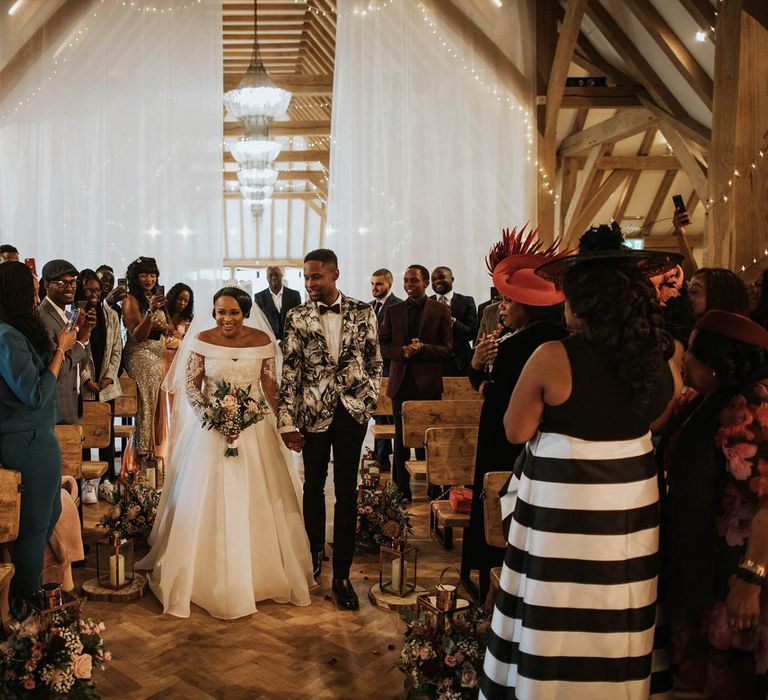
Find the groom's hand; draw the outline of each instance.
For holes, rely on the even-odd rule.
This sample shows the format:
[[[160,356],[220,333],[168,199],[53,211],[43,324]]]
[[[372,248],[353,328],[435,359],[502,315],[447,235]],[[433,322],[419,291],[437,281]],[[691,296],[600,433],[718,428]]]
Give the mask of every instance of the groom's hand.
[[[292,431],[294,432],[282,433],[281,436],[287,448],[298,453],[302,450],[305,441],[303,435],[298,431]]]

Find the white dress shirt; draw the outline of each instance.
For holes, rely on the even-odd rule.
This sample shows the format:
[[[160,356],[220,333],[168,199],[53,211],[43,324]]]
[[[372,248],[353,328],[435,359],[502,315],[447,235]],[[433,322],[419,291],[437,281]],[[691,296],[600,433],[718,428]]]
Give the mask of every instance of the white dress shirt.
[[[392,294],[391,290],[384,298],[380,299],[374,299],[374,311],[378,314],[386,303],[389,298]]]
[[[343,326],[341,313],[327,312],[319,316],[321,326],[329,348],[329,352],[334,362],[338,361],[340,350]],[[342,297],[340,293],[333,303],[327,306],[341,305]],[[326,305],[322,303],[318,302],[318,311]]]
[[[279,314],[282,308],[283,296],[284,287],[281,287],[280,291],[276,295],[270,288],[270,294],[272,298],[274,304]]]
[[[443,303],[450,304],[454,295],[454,291],[452,290],[443,295],[437,295],[437,300]]]

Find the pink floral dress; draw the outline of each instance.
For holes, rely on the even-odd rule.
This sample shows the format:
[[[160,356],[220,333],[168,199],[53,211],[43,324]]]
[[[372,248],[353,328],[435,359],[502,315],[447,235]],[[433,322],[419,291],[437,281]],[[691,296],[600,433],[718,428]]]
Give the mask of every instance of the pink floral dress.
[[[764,588],[761,598],[760,618],[757,627],[750,630],[734,631],[728,624],[725,601],[739,561],[745,552],[754,518],[759,509],[768,507],[768,385],[759,382],[744,394],[735,395],[719,414],[719,425],[715,437],[715,445],[724,457],[725,474],[718,481],[719,513],[715,520],[715,603],[704,612],[699,629],[681,635],[679,630],[673,642],[673,652],[680,662],[678,676],[685,684],[698,689],[709,698],[728,700],[751,699],[767,680],[768,666],[768,597]]]

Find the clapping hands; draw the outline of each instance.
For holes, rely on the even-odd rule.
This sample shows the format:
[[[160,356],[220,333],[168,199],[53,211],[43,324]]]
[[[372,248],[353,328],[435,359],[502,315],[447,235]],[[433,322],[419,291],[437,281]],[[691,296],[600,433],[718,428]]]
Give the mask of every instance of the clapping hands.
[[[411,340],[410,345],[403,346],[403,353],[405,358],[408,359],[423,351],[423,345],[417,337]]]

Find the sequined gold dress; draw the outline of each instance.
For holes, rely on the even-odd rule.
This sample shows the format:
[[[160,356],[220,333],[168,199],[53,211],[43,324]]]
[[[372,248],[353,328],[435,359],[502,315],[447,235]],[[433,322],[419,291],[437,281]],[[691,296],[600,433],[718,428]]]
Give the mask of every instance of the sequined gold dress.
[[[137,382],[138,392],[138,407],[133,442],[133,447],[139,455],[154,452],[155,444],[154,433],[154,423],[160,389],[164,374],[163,343],[162,337],[156,340],[149,339],[139,342],[132,339],[129,332],[123,352],[125,368],[129,376]],[[157,321],[165,323],[165,314],[159,310],[153,313],[153,322]]]
[[[174,416],[170,439],[171,449],[166,480],[155,524],[149,540],[153,550],[135,566],[140,569],[154,569],[149,576],[150,587],[166,613],[188,618],[192,602],[220,619],[232,619],[256,612],[256,601],[267,600],[304,606],[310,603],[309,587],[314,585],[309,547],[300,506],[300,484],[277,430],[273,412],[241,433],[238,439],[238,457],[225,457],[226,441],[220,433],[200,427],[199,416],[189,412],[190,418],[178,427]],[[198,412],[211,398],[215,380],[223,380],[237,387],[249,387],[253,398],[264,396],[273,411],[276,405],[275,345],[229,349],[194,339],[186,366],[186,399]],[[185,400],[184,396],[176,396],[177,403]]]

